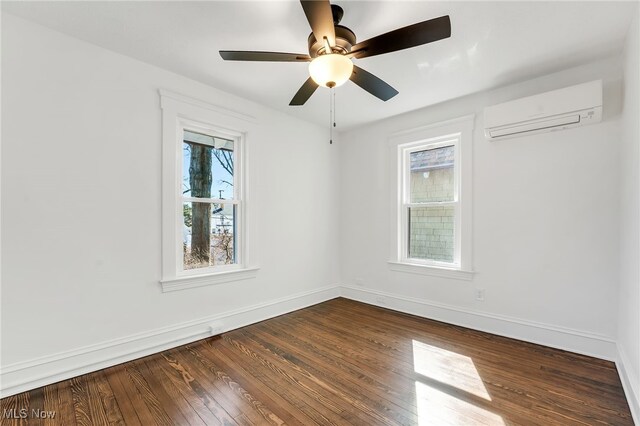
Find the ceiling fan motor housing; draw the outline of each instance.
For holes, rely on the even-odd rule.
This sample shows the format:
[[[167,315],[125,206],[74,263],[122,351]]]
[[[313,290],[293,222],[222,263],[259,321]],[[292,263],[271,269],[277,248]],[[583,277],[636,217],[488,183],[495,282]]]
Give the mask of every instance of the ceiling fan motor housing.
[[[313,33],[310,34],[308,39],[309,55],[313,58],[326,53],[338,53],[345,54],[351,51],[352,46],[356,44],[356,37],[353,31],[346,27],[339,25],[335,25],[335,46],[331,46],[334,52],[325,52],[324,40],[317,41]]]

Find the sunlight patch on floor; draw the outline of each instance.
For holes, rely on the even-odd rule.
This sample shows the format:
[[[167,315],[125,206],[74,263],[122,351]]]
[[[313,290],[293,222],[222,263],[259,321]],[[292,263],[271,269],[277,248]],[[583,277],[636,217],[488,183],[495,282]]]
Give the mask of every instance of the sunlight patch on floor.
[[[501,416],[469,403],[418,381],[415,381],[418,421],[419,426],[446,425],[479,425],[504,426],[505,424]]]
[[[478,372],[471,358],[463,355],[417,341],[412,340],[413,348],[414,371],[426,377],[451,386],[485,399],[491,401],[490,397]]]

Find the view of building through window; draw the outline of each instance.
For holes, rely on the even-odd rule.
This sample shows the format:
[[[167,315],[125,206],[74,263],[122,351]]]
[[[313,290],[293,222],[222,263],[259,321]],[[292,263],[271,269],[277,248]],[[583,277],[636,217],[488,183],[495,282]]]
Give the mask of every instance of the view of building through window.
[[[183,206],[183,264],[184,270],[236,263],[235,227],[236,220],[236,206],[234,202],[234,141],[186,130],[183,134],[182,188]]]
[[[409,258],[439,261],[450,263],[454,261],[454,230],[455,206],[445,204],[455,201],[454,180],[454,166],[455,146],[446,146],[438,148],[412,152],[410,156],[409,199],[412,205],[409,209],[408,229],[409,235],[408,244]]]

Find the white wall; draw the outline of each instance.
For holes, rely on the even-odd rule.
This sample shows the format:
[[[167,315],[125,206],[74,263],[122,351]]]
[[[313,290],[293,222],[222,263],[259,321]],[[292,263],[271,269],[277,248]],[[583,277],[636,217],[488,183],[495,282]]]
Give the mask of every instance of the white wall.
[[[124,354],[159,342],[157,334],[172,334],[162,341],[170,346],[184,336],[171,327],[179,326],[192,334],[204,330],[200,324],[190,322],[259,305],[270,316],[315,300],[313,291],[338,283],[337,232],[327,232],[337,226],[337,147],[328,143],[327,130],[160,69],[61,34],[5,13],[2,17],[2,141],[2,365],[4,390],[30,380],[42,385],[41,378],[69,367],[64,358],[75,357],[75,364],[95,362],[115,346]],[[250,164],[249,199],[256,218],[258,278],[163,294],[159,284],[161,265],[161,116],[158,88],[171,90],[256,117],[259,130],[250,135]],[[280,309],[263,307],[265,303],[301,294],[307,297]],[[234,320],[235,325],[259,318],[263,314]]]
[[[621,59],[612,58],[485,93],[481,93],[398,116],[343,134],[341,146],[341,280],[352,297],[422,315],[532,341],[614,359],[618,301],[619,231],[619,179],[618,175],[621,89]],[[390,191],[388,138],[393,133],[473,113],[477,114],[473,145],[473,267],[476,273],[472,282],[392,271],[388,268],[390,224]],[[497,142],[488,142],[483,135],[483,107],[490,105],[599,78],[605,80],[604,119],[600,124]],[[475,288],[486,289],[485,302],[475,301]]]
[[[640,159],[640,109],[639,105],[640,87],[640,63],[639,58],[640,44],[639,17],[637,12],[629,30],[624,55],[624,99],[622,115],[621,150],[621,189],[620,250],[620,282],[618,328],[618,344],[622,366],[628,379],[625,389],[637,420],[640,420],[640,265],[640,206],[639,202],[640,192],[640,177],[639,173]]]

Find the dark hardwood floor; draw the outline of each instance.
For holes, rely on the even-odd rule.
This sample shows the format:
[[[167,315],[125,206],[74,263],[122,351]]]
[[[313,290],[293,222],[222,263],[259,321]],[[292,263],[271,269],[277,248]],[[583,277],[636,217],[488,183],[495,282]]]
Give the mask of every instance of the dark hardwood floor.
[[[415,424],[450,425],[484,424],[491,425],[598,425],[602,424],[629,425],[633,424],[614,363],[407,315],[340,298],[201,341],[1,400],[1,411],[27,409],[30,417],[31,409],[56,412],[53,419],[2,420],[2,424],[123,425],[264,425],[308,425],[312,424],[401,425]]]

